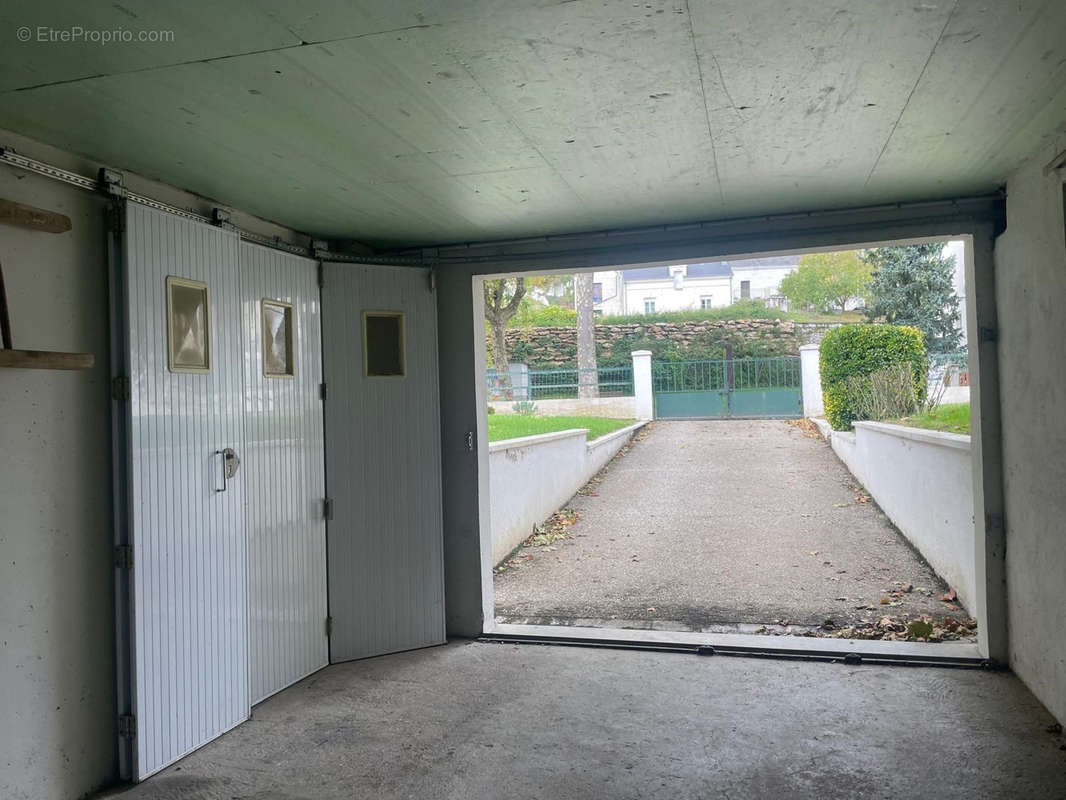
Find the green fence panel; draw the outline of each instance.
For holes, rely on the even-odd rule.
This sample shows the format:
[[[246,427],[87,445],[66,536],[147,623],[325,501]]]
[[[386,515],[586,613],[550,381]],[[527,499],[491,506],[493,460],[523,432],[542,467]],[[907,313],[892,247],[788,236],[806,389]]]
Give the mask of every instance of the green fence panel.
[[[790,417],[802,417],[802,383],[799,357],[763,358],[675,362],[658,362],[653,365],[653,392],[656,418]]]

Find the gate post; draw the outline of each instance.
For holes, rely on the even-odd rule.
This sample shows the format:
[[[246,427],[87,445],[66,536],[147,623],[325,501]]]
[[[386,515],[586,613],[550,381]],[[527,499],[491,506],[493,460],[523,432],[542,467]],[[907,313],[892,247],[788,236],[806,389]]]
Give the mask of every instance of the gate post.
[[[654,409],[651,362],[652,352],[648,350],[631,351],[636,416],[640,420],[651,420],[654,416]]]
[[[819,366],[820,344],[814,343],[800,346],[802,399],[804,418],[819,417],[824,415],[824,409]]]

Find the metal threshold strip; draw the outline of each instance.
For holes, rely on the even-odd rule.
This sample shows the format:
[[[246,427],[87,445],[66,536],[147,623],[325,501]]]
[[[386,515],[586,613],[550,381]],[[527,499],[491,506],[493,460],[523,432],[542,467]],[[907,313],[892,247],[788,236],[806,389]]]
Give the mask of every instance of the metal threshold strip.
[[[835,639],[797,636],[773,636],[733,633],[706,633],[509,624],[494,624],[493,629],[478,636],[478,641],[490,643],[512,643],[603,648],[661,652],[675,652],[709,656],[716,655],[812,661],[838,662],[853,665],[865,664],[990,669],[996,666],[980,654],[976,644],[960,642],[930,643]]]

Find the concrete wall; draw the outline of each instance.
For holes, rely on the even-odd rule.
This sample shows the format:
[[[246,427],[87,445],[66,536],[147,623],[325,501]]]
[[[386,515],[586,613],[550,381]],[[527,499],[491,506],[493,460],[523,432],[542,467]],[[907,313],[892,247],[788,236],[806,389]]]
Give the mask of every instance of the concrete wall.
[[[828,425],[821,421],[820,428],[836,453],[892,521],[947,583],[955,587],[963,604],[973,614],[976,595],[972,468],[970,437],[878,422],[856,422],[853,431],[830,431]]]
[[[621,449],[644,423],[637,423],[601,437],[593,442],[586,442],[587,429],[577,429],[495,442],[489,445],[489,467],[491,506],[491,562],[495,566],[532,533],[535,525],[542,522],[562,506]]]
[[[636,401],[633,396],[613,397],[535,400],[536,414],[544,416],[586,416],[625,419],[637,419]],[[487,405],[499,414],[514,414],[514,401],[490,401]]]
[[[72,798],[112,780],[116,770],[115,736],[113,569],[111,518],[108,277],[104,236],[104,201],[88,193],[0,166],[0,197],[62,213],[72,218],[72,231],[53,235],[0,225],[0,250],[16,348],[92,352],[97,366],[84,372],[0,369],[0,448],[4,461],[0,495],[0,609],[2,705],[0,739],[0,796],[7,798]]]
[[[0,165],[0,197],[62,213],[72,218],[72,231],[51,235],[0,225],[0,248],[16,348],[93,352],[97,358],[94,369],[77,372],[0,369],[0,451],[5,459],[0,487],[0,642],[0,720],[0,797],[13,800],[64,800],[83,796],[116,778],[115,719],[116,715],[111,486],[108,281],[104,232],[105,202],[99,195]],[[0,130],[0,144],[84,175],[94,175],[99,165]],[[127,174],[127,184],[134,190],[208,214],[212,205],[201,198]],[[235,212],[234,222],[265,234],[291,239],[291,232]]]
[[[1064,169],[1045,172],[1043,167],[1066,148],[1066,135],[1058,134],[1007,181],[1007,229],[995,244],[996,292],[999,314],[999,353],[1007,549],[1006,556],[1009,641],[1012,667],[1057,718],[1066,722],[1066,637],[1061,616],[1066,589],[1066,390],[1066,372],[1061,348],[1066,340],[1066,239],[1063,202]]]

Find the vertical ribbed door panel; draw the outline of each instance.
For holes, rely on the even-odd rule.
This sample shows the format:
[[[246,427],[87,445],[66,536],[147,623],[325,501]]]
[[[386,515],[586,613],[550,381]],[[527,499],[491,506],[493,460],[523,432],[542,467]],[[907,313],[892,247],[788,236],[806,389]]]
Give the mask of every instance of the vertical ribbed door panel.
[[[325,665],[328,659],[324,495],[324,476],[320,302],[316,261],[247,243],[241,243],[241,282],[243,301],[245,396],[243,471],[249,554],[249,662],[251,699],[254,704]],[[291,305],[291,377],[266,368],[264,361],[264,335],[269,335],[263,315],[263,300]]]
[[[129,408],[130,539],[133,549],[131,629],[133,707],[136,718],[134,777],[143,779],[248,718],[246,541],[243,522],[242,473],[224,481],[221,450],[228,447],[241,453],[243,383],[239,270],[239,240],[237,234],[130,202],[127,206],[124,246],[129,336],[130,393]],[[168,368],[167,276],[207,283],[210,366],[207,372],[173,372]]]
[[[436,298],[424,269],[325,263],[323,289],[324,369],[329,391],[325,400],[327,489],[334,502],[333,518],[328,523],[329,597],[333,628],[330,659],[336,662],[442,643],[445,639],[443,599],[440,434],[437,363]],[[363,347],[363,313],[367,311],[404,313],[405,376],[366,377]]]

